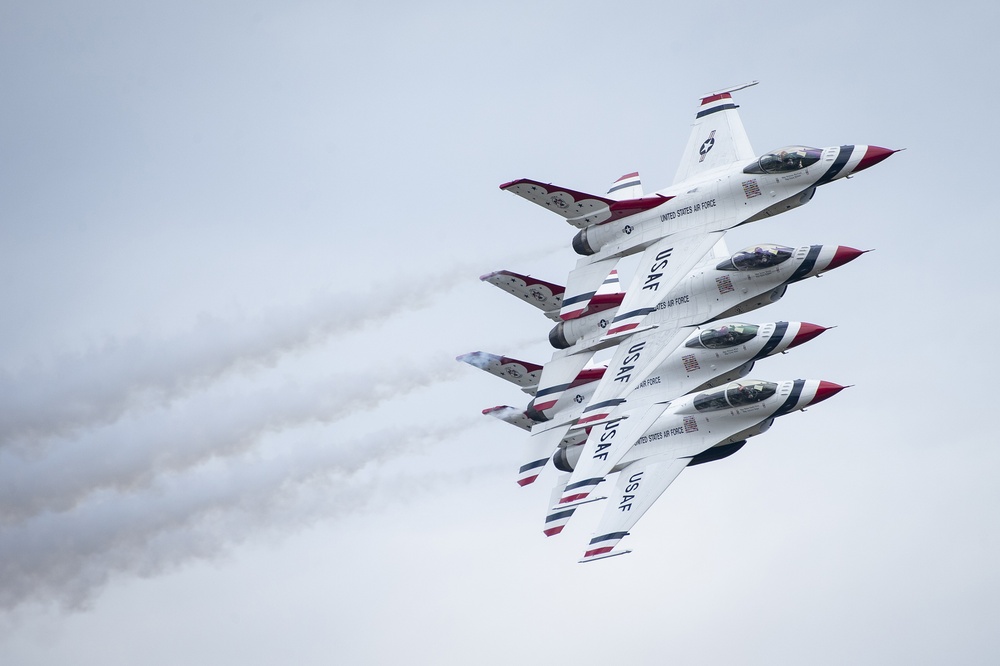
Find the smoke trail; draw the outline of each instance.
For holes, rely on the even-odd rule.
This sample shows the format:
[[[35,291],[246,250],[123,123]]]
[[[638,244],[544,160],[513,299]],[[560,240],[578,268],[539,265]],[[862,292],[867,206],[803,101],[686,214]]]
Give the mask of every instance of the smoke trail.
[[[256,391],[247,396],[200,396],[193,400],[122,421],[24,459],[8,452],[0,455],[0,525],[21,521],[44,511],[67,511],[91,494],[101,490],[130,491],[150,484],[159,475],[192,467],[211,459],[235,455],[257,446],[263,437],[307,424],[331,423],[363,412],[413,391],[462,376],[462,367],[445,357],[431,357],[418,364],[397,364],[364,377],[335,376],[318,384],[285,386]]]
[[[459,459],[448,469],[418,476],[406,473],[391,482],[377,474],[376,464],[444,442],[484,422],[472,415],[434,428],[390,428],[338,445],[306,443],[268,457],[248,456],[222,464],[210,462],[186,474],[158,478],[149,492],[138,494],[102,493],[68,513],[40,515],[29,522],[0,530],[0,608],[11,609],[30,602],[58,604],[65,609],[83,609],[109,580],[126,573],[152,577],[196,559],[214,558],[263,529],[296,530],[315,520],[365,510],[372,502],[440,490],[442,481],[467,480],[496,466],[471,467]],[[364,493],[351,483],[356,480],[364,481]],[[379,489],[391,486],[391,495]]]
[[[328,294],[295,312],[271,312],[253,321],[230,322],[204,317],[190,333],[165,342],[143,337],[111,341],[88,355],[58,358],[48,371],[37,368],[14,375],[0,375],[0,395],[4,396],[0,420],[0,445],[70,433],[87,425],[113,422],[133,406],[174,399],[224,376],[227,372],[244,371],[274,364],[282,355],[308,348],[336,335],[391,318],[403,312],[428,307],[435,297],[458,284],[451,275],[440,275],[393,291],[382,289],[363,295]]]
[[[324,293],[304,306],[288,310],[276,310],[246,321],[226,321],[206,315],[189,333],[164,341],[145,336],[108,340],[103,346],[83,355],[63,355],[46,364],[37,364],[14,373],[0,371],[0,448],[70,434],[89,426],[115,422],[131,409],[177,399],[231,373],[246,372],[272,366],[284,355],[300,352],[364,326],[381,323],[406,312],[424,309],[458,286],[473,281],[478,267],[461,263],[445,273],[402,279],[380,286],[367,293]],[[550,254],[556,248],[546,247],[523,253],[524,257]]]

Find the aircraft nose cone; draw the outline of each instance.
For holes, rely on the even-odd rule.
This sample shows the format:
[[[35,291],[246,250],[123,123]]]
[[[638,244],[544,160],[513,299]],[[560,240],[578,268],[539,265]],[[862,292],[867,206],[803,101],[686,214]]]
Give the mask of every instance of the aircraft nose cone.
[[[791,348],[804,343],[816,337],[828,329],[825,327],[806,322],[802,322],[798,332],[789,346]]]
[[[898,151],[877,146],[868,145],[864,156],[852,172],[852,174],[870,167],[888,158],[889,156]]]
[[[809,405],[814,405],[835,395],[845,388],[845,387],[832,382],[820,381],[814,398],[810,401]]]
[[[830,263],[825,270],[831,270],[847,263],[855,259],[866,252],[847,246],[837,246],[837,248],[834,256]]]

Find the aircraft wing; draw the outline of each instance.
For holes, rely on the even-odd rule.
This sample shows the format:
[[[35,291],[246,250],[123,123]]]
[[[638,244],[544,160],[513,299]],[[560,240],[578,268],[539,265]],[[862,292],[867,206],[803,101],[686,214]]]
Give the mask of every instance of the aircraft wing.
[[[569,433],[570,423],[559,426],[529,437],[524,448],[522,458],[525,462],[519,467],[517,481],[518,485],[523,486],[533,483],[551,458],[558,446],[562,443]],[[574,443],[571,436],[570,443]]]
[[[530,432],[531,427],[534,423],[524,410],[505,405],[502,405],[482,410],[483,415],[489,415],[511,424],[523,430]]]
[[[679,183],[708,170],[738,161],[751,161],[756,157],[748,138],[738,112],[738,106],[734,103],[730,93],[757,84],[754,82],[712,93],[702,98],[691,133],[673,182]]]
[[[591,426],[604,421],[619,407],[624,407],[629,395],[662,364],[665,359],[679,347],[696,327],[690,326],[669,326],[661,326],[634,334],[618,345],[605,373],[590,400],[579,416],[578,426]],[[684,378],[675,380],[667,373],[660,393],[665,401],[687,393],[679,384]]]
[[[689,463],[691,459],[670,454],[661,454],[639,460],[624,468],[619,474],[614,492],[608,496],[608,505],[580,563],[628,553],[629,550],[613,551],[621,540]]]
[[[617,418],[593,427],[590,431],[579,459],[564,490],[562,497],[553,505],[553,509],[573,506],[589,497],[594,488],[605,479],[619,461],[624,457],[637,441],[657,420],[669,406],[668,401],[653,403],[646,403],[620,415],[616,413]]]
[[[535,395],[543,367],[529,362],[479,351],[475,351],[457,357],[456,360],[464,362],[483,370],[514,384],[530,395]]]
[[[657,241],[644,251],[636,272],[615,317],[606,331],[608,336],[619,335],[638,327],[643,319],[655,310],[657,305],[704,257],[723,236],[725,231],[705,233],[701,232],[668,236]]]

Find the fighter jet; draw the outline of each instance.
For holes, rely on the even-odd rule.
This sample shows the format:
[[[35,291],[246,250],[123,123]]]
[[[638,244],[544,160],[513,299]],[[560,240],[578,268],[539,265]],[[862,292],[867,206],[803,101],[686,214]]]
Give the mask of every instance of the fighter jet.
[[[707,265],[693,271],[661,300],[650,319],[654,325],[649,329],[634,334],[618,346],[599,382],[582,406],[566,403],[564,393],[581,368],[589,361],[591,355],[560,352],[542,370],[535,395],[570,406],[567,410],[554,414],[549,422],[532,427],[532,445],[528,452],[532,462],[543,460],[566,435],[574,423],[595,424],[620,417],[623,412],[636,413],[636,406],[630,403],[631,393],[652,377],[666,376],[661,368],[690,338],[695,327],[726,318],[739,316],[781,299],[789,285],[837,268],[864,254],[861,250],[839,245],[816,245],[794,248],[770,244],[758,244],[740,251],[713,265]],[[587,478],[603,477],[617,460],[628,446],[628,437],[620,438],[603,459],[574,472],[571,484]],[[697,383],[684,387],[668,381],[659,385],[662,403],[696,388]],[[646,404],[646,416],[626,422],[629,431],[656,418],[655,408]],[[586,444],[585,460],[598,449],[605,451],[604,442],[592,433]],[[676,373],[679,367],[675,364],[671,371]]]
[[[682,395],[691,391],[720,385],[749,374],[757,360],[783,352],[811,340],[828,329],[811,323],[778,321],[759,324],[732,322],[696,330],[681,347],[665,357],[636,391],[633,399],[617,407],[614,418],[616,422],[626,420],[620,427],[616,425],[617,445],[641,435],[667,407],[664,396]],[[534,397],[526,409],[521,410],[508,406],[496,406],[482,411],[527,431],[555,418],[558,425],[568,421],[566,426],[553,430],[559,441],[549,438],[529,442],[525,462],[519,469],[517,480],[521,487],[533,483],[550,458],[556,459],[568,449],[575,449],[577,460],[589,436],[600,442],[597,457],[615,456],[603,472],[608,473],[625,453],[625,447],[617,446],[611,452],[612,442],[591,428],[610,420],[593,416],[581,419],[581,407],[593,393],[608,367],[604,365],[583,369],[557,400],[537,393],[537,378],[540,366],[524,361],[482,352],[473,352],[456,358],[516,385]]]
[[[685,467],[725,458],[740,449],[748,438],[765,432],[776,418],[817,403],[834,395],[846,387],[831,382],[816,380],[800,380],[776,382],[742,379],[722,387],[695,393],[673,400],[644,434],[631,442],[627,453],[614,468],[618,476],[601,521],[580,562],[585,562],[627,553],[613,549]],[[544,532],[550,536],[559,533],[581,503],[586,502],[587,491],[603,479],[589,479],[574,483],[564,478],[552,496],[563,495],[546,517]],[[561,469],[571,470],[579,465],[580,447],[571,447],[563,450],[556,463]],[[605,437],[615,438],[614,423],[608,423],[604,429]]]
[[[557,349],[565,349],[582,339],[601,335],[615,316],[625,295],[621,288],[617,270],[612,270],[580,316],[571,320],[563,321],[559,318],[558,312],[565,290],[564,286],[506,270],[502,270],[483,275],[480,279],[493,285],[540,310],[551,320],[557,322],[549,334],[549,342]],[[713,266],[731,256],[724,240],[720,240],[695,268]]]
[[[527,179],[511,181],[499,186],[563,216],[570,224],[580,229],[572,245],[583,257],[569,276],[560,307],[560,319],[569,320],[582,316],[604,278],[622,257],[642,252],[638,270],[617,313],[602,337],[613,338],[637,329],[666,293],[709,251],[728,229],[797,208],[811,200],[817,187],[853,175],[884,160],[896,151],[872,145],[846,145],[823,148],[791,146],[758,155],[752,149],[731,93],[758,83],[754,82],[714,92],[703,97],[673,184],[652,194],[622,201]],[[576,351],[588,351],[596,341],[577,345]]]

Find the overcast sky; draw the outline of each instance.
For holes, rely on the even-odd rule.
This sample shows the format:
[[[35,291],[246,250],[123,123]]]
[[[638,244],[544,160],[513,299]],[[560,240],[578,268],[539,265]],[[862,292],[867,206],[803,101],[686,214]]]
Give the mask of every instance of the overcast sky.
[[[994,5],[883,3],[507,3],[129,2],[0,3],[0,560],[0,663],[132,665],[478,663],[996,664],[1000,656],[1000,452],[994,415],[997,217],[993,206],[998,54]],[[527,402],[516,388],[453,360],[477,349],[541,363],[549,358],[547,319],[477,277],[504,268],[562,283],[576,259],[569,247],[574,228],[496,186],[523,176],[599,193],[622,174],[639,169],[648,192],[670,184],[701,94],[756,79],[762,84],[735,94],[754,150],[864,143],[908,150],[865,172],[822,188],[808,206],[731,232],[728,245],[832,243],[877,250],[821,278],[792,286],[783,301],[748,316],[748,321],[802,320],[838,328],[754,370],[763,379],[817,378],[855,386],[827,402],[783,419],[733,457],[683,473],[633,531],[630,556],[578,565],[601,509],[584,510],[558,538],[541,534],[550,478],[522,490],[514,483],[523,433],[479,413],[483,407]]]

